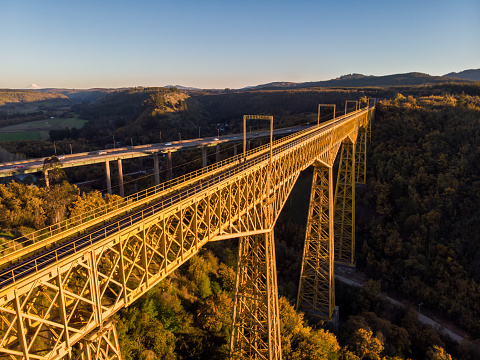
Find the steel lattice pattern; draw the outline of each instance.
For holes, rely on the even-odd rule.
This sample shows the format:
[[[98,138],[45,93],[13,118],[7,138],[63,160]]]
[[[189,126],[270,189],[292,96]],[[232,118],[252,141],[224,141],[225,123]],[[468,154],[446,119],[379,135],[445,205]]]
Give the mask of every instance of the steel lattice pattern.
[[[301,273],[296,307],[324,319],[330,320],[335,307],[334,291],[333,242],[333,184],[332,167],[321,164],[315,164],[314,170],[309,209]]]
[[[123,307],[129,305],[195,254],[207,242],[270,232],[300,172],[315,162],[332,163],[332,149],[338,149],[344,138],[355,138],[359,127],[367,124],[374,108],[328,122],[285,140],[277,141],[270,160],[268,148],[246,158],[247,166],[214,170],[209,177],[204,176],[175,198],[173,193],[169,203],[157,208],[152,206],[128,216],[117,223],[103,225],[102,236],[59,256],[55,256],[42,267],[34,266],[21,277],[16,275],[0,289],[0,358],[17,359],[55,359],[67,355],[90,334],[102,332],[109,317]],[[277,282],[273,259],[267,266],[269,276]],[[274,259],[274,253],[267,258]]]

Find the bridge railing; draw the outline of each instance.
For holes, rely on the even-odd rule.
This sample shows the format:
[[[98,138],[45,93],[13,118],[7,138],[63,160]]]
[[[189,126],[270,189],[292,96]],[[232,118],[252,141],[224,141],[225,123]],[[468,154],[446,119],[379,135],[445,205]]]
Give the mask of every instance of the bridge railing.
[[[35,258],[11,268],[7,271],[2,273],[2,277],[10,272],[11,276],[0,282],[0,288],[16,283],[18,279],[37,273],[46,266],[58,261],[61,258],[75,254],[86,247],[92,245],[99,239],[105,238],[111,234],[133,225],[133,223],[162,211],[167,207],[172,205],[177,202],[185,199],[203,190],[202,183],[198,183],[186,189],[177,196],[164,199],[129,216],[113,223],[106,227],[99,229],[79,238],[51,250],[42,256],[49,260],[40,261]],[[279,152],[278,144],[288,142],[287,148],[282,151],[287,150],[298,145],[302,142],[306,142],[318,135],[317,131],[334,123],[349,117],[354,114],[350,113],[347,116],[328,121],[321,124],[294,134],[286,138],[276,140],[274,144]],[[253,166],[254,166],[269,159],[269,150],[270,144],[266,144],[259,148],[253,149],[246,153],[247,157],[256,154]],[[235,167],[227,170],[223,175],[216,180],[215,184],[219,183],[232,175],[236,171]],[[237,165],[238,156],[225,160],[225,163],[234,163]],[[201,173],[201,171],[196,171],[192,173]],[[20,270],[27,267],[27,270]]]
[[[114,201],[92,210],[30,233],[20,236],[1,245],[0,252],[0,268],[27,253],[41,247],[59,242],[49,240],[61,236],[63,242],[64,236],[69,236],[75,234],[71,230],[81,226],[82,225],[94,225],[103,220],[109,219],[123,213],[128,210],[148,203],[190,184],[192,180],[197,180],[202,177],[207,177],[212,175],[220,169],[236,164],[241,155],[237,155],[194,171],[128,196]],[[285,141],[289,141],[304,134],[314,130],[317,126],[314,126],[286,136],[281,139],[277,140],[273,143],[274,147]],[[262,151],[268,150],[270,145],[268,142],[266,145],[247,151],[245,155],[247,157]],[[320,124],[320,127],[325,126],[329,121]],[[86,230],[84,226],[80,230]],[[351,116],[352,112],[346,115]]]

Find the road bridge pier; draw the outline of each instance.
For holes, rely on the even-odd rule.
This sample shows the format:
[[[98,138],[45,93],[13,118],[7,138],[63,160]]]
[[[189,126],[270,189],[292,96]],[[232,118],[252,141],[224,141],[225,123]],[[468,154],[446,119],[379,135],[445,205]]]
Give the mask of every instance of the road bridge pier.
[[[172,180],[173,177],[172,172],[172,152],[167,152],[167,180]]]
[[[155,185],[159,185],[160,181],[159,172],[159,162],[158,153],[155,153],[154,156],[154,173]]]
[[[106,176],[107,190],[108,194],[112,195],[111,177],[110,172],[110,165],[109,160],[106,160],[105,162],[106,172]]]
[[[202,147],[202,167],[205,168],[207,167],[207,147]]]
[[[117,160],[118,164],[118,168],[119,186],[120,196],[123,197],[124,197],[124,188],[123,177],[122,160],[120,159]]]
[[[218,144],[217,143],[215,152],[216,158],[216,162],[220,162],[220,145]]]

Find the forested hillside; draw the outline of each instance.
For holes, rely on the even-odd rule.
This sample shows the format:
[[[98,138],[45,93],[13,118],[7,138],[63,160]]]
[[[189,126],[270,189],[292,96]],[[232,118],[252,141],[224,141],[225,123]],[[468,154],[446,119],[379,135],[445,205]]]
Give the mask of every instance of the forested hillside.
[[[416,303],[423,303],[426,308],[449,318],[477,339],[480,335],[480,218],[480,97],[460,95],[456,98],[449,96],[416,99],[398,94],[396,100],[383,102],[377,106],[369,155],[367,187],[359,191],[359,203],[357,223],[358,266],[366,271],[370,277],[381,280],[382,287],[394,291]]]
[[[4,89],[0,89],[0,106],[4,106],[5,104],[24,103],[34,102],[47,100],[58,99],[69,99],[65,95],[57,93],[45,93],[28,90],[20,90]]]

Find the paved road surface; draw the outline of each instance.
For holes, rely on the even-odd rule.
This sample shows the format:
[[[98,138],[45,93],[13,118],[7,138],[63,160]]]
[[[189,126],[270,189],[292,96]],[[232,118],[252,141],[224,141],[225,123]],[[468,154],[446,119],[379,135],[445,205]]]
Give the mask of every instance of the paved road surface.
[[[424,315],[417,312],[418,316],[418,321],[423,324],[427,325],[431,325],[435,330],[439,332],[449,336],[453,340],[459,343],[465,338],[452,330],[447,328],[443,324],[439,323],[432,319]],[[348,285],[357,287],[361,287],[364,285],[361,283],[353,280],[337,274],[336,273],[335,278]],[[381,294],[381,296],[397,306],[401,308],[407,307],[402,303],[388,296]]]
[[[79,166],[96,163],[103,163],[108,160],[110,161],[120,159],[150,156],[155,153],[163,153],[189,149],[194,148],[201,148],[207,146],[213,146],[230,142],[236,142],[241,144],[243,140],[243,134],[234,134],[230,135],[225,135],[218,138],[214,137],[194,139],[189,139],[181,141],[173,141],[170,143],[160,143],[125,147],[114,149],[106,149],[97,151],[94,153],[58,154],[58,157],[62,164],[63,168]],[[42,171],[45,158],[37,158],[10,162],[0,163],[0,177],[32,173]],[[309,126],[296,126],[296,127],[277,129],[273,131],[274,136],[288,135],[306,128]],[[269,135],[269,131],[260,131],[247,134],[247,139],[264,138]]]

